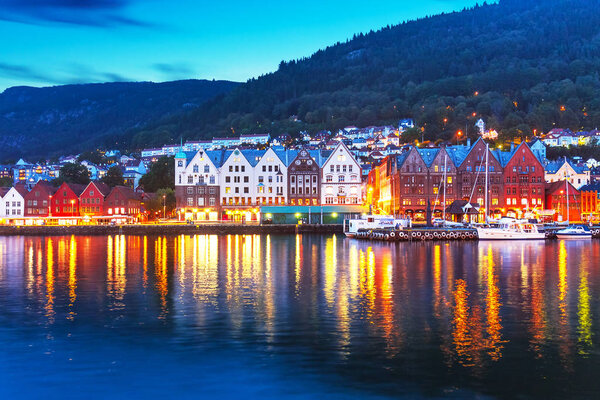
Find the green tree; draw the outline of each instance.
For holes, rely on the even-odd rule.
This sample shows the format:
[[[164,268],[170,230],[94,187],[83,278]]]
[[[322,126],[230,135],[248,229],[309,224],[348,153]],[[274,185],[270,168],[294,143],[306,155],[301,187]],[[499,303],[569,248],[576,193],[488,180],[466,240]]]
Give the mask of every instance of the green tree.
[[[164,210],[166,217],[170,216],[176,207],[176,199],[174,190],[171,188],[162,188],[157,190],[154,197],[149,201],[145,205],[146,209],[148,212],[150,218],[162,218]]]
[[[60,186],[63,182],[78,184],[88,184],[90,181],[90,174],[88,169],[84,166],[78,163],[65,163],[60,169],[59,177],[51,182],[56,186]]]
[[[156,192],[162,188],[169,188],[174,189],[175,183],[175,170],[174,157],[170,156],[162,156],[154,163],[150,167],[149,171],[141,178],[139,183],[146,192]]]
[[[87,151],[80,154],[77,159],[80,162],[84,161],[88,161],[95,164],[99,164],[103,163],[105,159],[103,154],[98,150],[93,150],[91,151]]]
[[[0,179],[0,187],[9,187],[13,185],[13,180],[9,177],[3,177],[1,178]]]
[[[101,182],[106,184],[111,187],[124,184],[123,174],[121,168],[117,166],[111,166],[108,170],[104,177],[101,178]]]

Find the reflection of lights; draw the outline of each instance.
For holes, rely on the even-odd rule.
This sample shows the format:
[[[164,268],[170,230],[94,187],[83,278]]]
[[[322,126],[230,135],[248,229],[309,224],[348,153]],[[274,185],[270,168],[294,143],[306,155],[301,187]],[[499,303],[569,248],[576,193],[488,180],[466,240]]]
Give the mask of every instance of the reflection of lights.
[[[71,237],[69,248],[69,274],[68,278],[69,298],[69,307],[70,309],[68,317],[69,319],[73,319],[75,315],[73,308],[76,297],[77,280],[76,275],[77,251],[77,242],[73,234]]]
[[[578,334],[579,354],[583,355],[587,355],[592,346],[592,325],[590,305],[590,297],[588,280],[587,259],[581,261],[582,262],[580,266],[580,281],[578,291],[579,296],[578,303],[578,312],[577,310],[578,318]]]
[[[455,349],[459,358],[459,362],[464,365],[472,364],[467,352],[472,343],[472,340],[469,333],[469,313],[468,298],[469,294],[467,290],[467,286],[465,281],[461,279],[457,279],[454,294],[453,336]]]
[[[54,279],[54,265],[53,248],[53,244],[52,239],[48,239],[46,252],[47,256],[46,286],[46,316],[51,324],[54,320]]]
[[[487,262],[487,284],[486,307],[488,342],[488,350],[492,360],[496,361],[502,357],[502,352],[501,329],[502,329],[500,313],[500,295],[494,268],[492,248],[491,245],[488,249]]]
[[[567,310],[566,297],[568,289],[567,276],[567,253],[565,244],[564,240],[559,243],[558,265],[559,279],[558,285],[559,293],[559,307],[561,319],[561,324],[567,324]]]
[[[434,298],[434,313],[437,318],[440,318],[441,298],[441,246],[438,244],[434,246],[433,272]]]

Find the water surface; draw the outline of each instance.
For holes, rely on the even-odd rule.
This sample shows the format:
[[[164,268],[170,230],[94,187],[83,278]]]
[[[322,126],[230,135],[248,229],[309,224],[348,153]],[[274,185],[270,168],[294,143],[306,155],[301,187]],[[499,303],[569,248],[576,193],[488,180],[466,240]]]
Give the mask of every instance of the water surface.
[[[0,397],[5,398],[278,398],[598,398],[600,394],[600,355],[598,341],[600,277],[600,242],[468,242],[384,243],[353,240],[334,235],[229,235],[202,235],[167,237],[116,236],[102,237],[0,237]]]

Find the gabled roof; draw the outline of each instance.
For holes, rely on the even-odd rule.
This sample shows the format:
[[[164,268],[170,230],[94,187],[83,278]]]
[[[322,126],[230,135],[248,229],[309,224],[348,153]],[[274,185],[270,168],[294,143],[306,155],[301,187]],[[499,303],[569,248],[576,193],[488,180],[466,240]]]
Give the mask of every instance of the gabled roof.
[[[119,185],[114,187],[113,187],[109,194],[109,196],[113,196],[115,192],[117,192],[127,199],[140,200],[141,200],[141,196],[140,193],[135,192],[133,188],[126,186]]]
[[[84,190],[87,186],[88,185],[69,183],[66,182],[62,184],[65,185],[71,189],[78,198]]]
[[[565,190],[565,185],[569,186],[568,191],[569,189],[569,196],[578,194],[579,192],[570,182],[566,181],[562,180],[564,181],[559,181],[548,183],[545,184],[545,193],[546,195],[550,194],[559,193]]]
[[[23,197],[25,197],[29,192],[23,183],[17,183],[14,187],[15,190]]]
[[[267,151],[263,150],[240,150],[240,151],[244,156],[253,168],[254,167],[255,167],[265,153]]]
[[[110,193],[111,189],[108,185],[101,182],[89,182],[91,183],[87,185],[94,185],[101,194],[105,197]]]
[[[438,148],[418,148],[417,151],[423,160],[425,164],[428,168],[431,166],[440,149]]]
[[[586,165],[581,166],[576,164],[571,160],[561,159],[549,162],[545,167],[545,171],[548,173],[553,174],[558,172],[559,169],[567,163],[577,174],[582,174],[589,170]]]
[[[582,192],[600,192],[600,183],[593,183],[591,184],[585,185],[580,188],[579,191]]]
[[[451,159],[455,166],[460,166],[466,158],[470,150],[470,147],[463,145],[457,145],[451,146],[446,147],[446,150],[450,159]]]

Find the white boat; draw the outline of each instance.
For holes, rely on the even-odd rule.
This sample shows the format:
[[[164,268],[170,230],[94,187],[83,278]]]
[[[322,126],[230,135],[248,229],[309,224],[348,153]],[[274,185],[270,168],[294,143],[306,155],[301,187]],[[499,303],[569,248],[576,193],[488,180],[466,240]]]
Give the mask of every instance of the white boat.
[[[350,219],[344,220],[344,234],[348,237],[356,237],[357,232],[360,230],[393,229],[401,229],[412,226],[410,218],[404,218],[398,219],[388,215],[365,215],[358,219]]]
[[[588,227],[580,225],[575,226],[570,226],[564,229],[557,231],[556,235],[558,239],[592,239],[592,232]]]
[[[526,220],[519,220],[512,218],[505,217],[500,219],[497,225],[494,225],[482,227],[476,227],[479,240],[540,240],[545,239],[545,233],[539,231],[537,225],[534,224]]]

